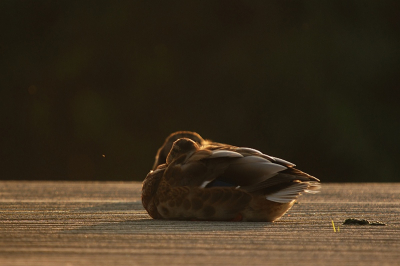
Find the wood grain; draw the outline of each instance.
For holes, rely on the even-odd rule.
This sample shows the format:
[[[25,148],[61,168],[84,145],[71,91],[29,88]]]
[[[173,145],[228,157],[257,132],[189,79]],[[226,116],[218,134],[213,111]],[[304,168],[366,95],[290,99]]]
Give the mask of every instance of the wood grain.
[[[186,265],[400,265],[400,183],[384,184],[367,183],[359,184],[324,184],[321,193],[314,195],[304,195],[282,219],[274,223],[205,222],[161,221],[151,219],[141,206],[140,195],[141,184],[137,182],[54,182],[0,181],[0,265]],[[368,226],[342,225],[344,220],[352,217],[385,222],[387,226]],[[331,220],[339,227],[340,232],[334,232]]]

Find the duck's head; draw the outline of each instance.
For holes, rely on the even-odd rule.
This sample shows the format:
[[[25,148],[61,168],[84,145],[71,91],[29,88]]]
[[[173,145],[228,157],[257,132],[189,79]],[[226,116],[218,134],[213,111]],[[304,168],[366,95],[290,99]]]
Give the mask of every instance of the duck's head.
[[[182,138],[187,138],[192,140],[200,145],[204,142],[204,140],[199,134],[195,132],[185,131],[179,131],[174,133],[173,133],[167,137],[164,143],[158,151],[155,160],[153,167],[153,171],[154,170],[158,167],[156,166],[166,163],[166,159],[175,141]]]
[[[183,155],[185,155],[185,159],[186,158],[199,149],[199,145],[194,141],[188,138],[180,138],[174,142],[166,159],[166,164],[170,164],[176,159],[182,156]]]

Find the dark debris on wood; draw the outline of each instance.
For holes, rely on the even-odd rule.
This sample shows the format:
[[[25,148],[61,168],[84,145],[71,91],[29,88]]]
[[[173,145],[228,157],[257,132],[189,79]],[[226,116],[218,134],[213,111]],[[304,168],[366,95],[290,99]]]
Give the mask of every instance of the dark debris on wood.
[[[381,226],[385,226],[386,224],[382,222],[378,221],[369,221],[365,219],[351,218],[349,218],[344,221],[343,225],[366,225]]]

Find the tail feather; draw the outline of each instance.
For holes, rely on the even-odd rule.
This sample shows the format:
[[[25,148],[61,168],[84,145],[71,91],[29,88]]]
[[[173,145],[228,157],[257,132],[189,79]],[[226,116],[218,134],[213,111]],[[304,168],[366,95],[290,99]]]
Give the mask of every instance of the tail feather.
[[[267,195],[266,198],[268,200],[280,203],[288,203],[292,201],[297,199],[303,192],[310,193],[318,193],[320,188],[320,184],[316,182],[296,182],[290,186],[286,188],[271,194]]]

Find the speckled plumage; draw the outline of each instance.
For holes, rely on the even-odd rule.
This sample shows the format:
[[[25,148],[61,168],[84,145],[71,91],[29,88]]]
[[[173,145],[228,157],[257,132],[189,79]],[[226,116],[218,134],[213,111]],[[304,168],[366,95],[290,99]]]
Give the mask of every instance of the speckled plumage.
[[[205,140],[198,134],[193,132],[184,131],[171,134],[157,153],[153,169],[144,180],[142,190],[142,202],[151,217],[158,219],[198,220],[251,221],[273,221],[280,218],[286,211],[290,209],[299,195],[304,192],[315,193],[320,187],[319,180],[295,168],[293,163],[264,154],[254,149],[234,146]]]

